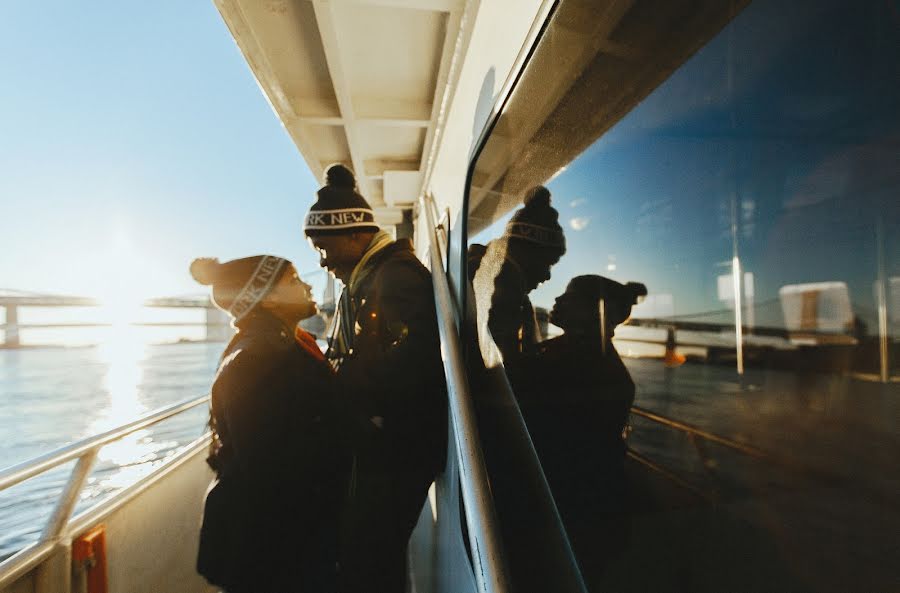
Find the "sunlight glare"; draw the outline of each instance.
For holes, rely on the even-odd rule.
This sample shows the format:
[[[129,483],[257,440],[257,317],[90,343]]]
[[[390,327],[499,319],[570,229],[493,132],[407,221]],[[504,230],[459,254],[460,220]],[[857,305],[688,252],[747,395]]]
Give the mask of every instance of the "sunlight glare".
[[[147,284],[148,280],[144,274],[143,258],[138,256],[124,228],[120,228],[114,236],[108,248],[109,255],[104,268],[104,276],[94,290],[99,301],[102,321],[112,325],[114,329],[126,326],[137,321],[143,304],[148,297]]]

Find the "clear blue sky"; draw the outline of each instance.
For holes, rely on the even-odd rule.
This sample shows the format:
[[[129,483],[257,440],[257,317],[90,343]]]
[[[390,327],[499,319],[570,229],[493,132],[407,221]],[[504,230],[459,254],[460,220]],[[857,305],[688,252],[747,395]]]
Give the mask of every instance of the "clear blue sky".
[[[5,3],[0,21],[0,206],[0,288],[92,295],[108,294],[117,283],[148,296],[202,291],[187,274],[188,262],[195,256],[236,257],[268,251],[294,259],[301,271],[315,269],[317,260],[301,235],[302,217],[312,201],[317,183],[270,107],[211,0],[143,2],[32,2],[17,0]]]

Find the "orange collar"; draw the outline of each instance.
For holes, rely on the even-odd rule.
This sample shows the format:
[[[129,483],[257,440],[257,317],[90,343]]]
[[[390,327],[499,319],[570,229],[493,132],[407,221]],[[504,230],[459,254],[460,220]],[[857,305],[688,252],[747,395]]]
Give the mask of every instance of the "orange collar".
[[[294,337],[297,344],[305,351],[317,360],[324,362],[325,361],[325,357],[318,345],[313,335],[298,326],[295,329]]]

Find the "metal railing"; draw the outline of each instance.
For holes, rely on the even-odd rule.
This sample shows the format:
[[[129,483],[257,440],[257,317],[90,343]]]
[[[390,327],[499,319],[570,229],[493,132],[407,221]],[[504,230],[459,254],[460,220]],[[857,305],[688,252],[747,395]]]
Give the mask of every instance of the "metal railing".
[[[48,558],[58,543],[68,535],[67,530],[77,501],[99,451],[102,447],[145,428],[209,402],[209,394],[204,396],[187,399],[149,413],[131,422],[102,433],[65,446],[41,456],[6,469],[0,472],[0,492],[72,460],[77,461],[61,494],[37,542],[32,544],[0,563],[0,591]]]
[[[478,589],[482,593],[504,593],[512,590],[503,557],[500,533],[481,445],[474,405],[469,387],[459,336],[452,312],[452,299],[442,260],[442,253],[431,204],[423,196],[420,201],[421,209],[426,218],[434,293],[437,312],[442,354],[447,382],[449,407],[458,459],[461,488],[469,534],[469,541]]]

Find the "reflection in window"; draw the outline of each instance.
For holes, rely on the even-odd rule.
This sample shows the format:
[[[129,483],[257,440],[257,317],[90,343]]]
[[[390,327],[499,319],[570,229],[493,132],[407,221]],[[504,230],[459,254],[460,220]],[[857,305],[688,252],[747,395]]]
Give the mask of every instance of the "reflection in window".
[[[713,7],[704,19],[684,19],[695,40],[706,36],[709,41],[691,57],[661,16],[656,36],[636,33],[643,14],[640,1],[614,26],[583,10],[585,3],[564,1],[475,166],[470,196],[470,273],[477,310],[481,351],[488,367],[502,359],[543,460],[573,457],[560,443],[566,424],[558,421],[553,434],[542,419],[553,413],[538,398],[561,400],[577,390],[605,399],[604,385],[572,384],[578,365],[555,377],[557,340],[571,332],[552,314],[570,297],[574,277],[601,277],[619,286],[646,285],[646,296],[634,294],[628,321],[606,330],[604,296],[581,322],[614,334],[613,344],[636,387],[634,404],[647,414],[631,414],[633,459],[651,459],[684,485],[718,501],[753,500],[739,513],[728,513],[722,531],[663,554],[683,569],[708,576],[726,549],[771,567],[746,581],[767,576],[802,588],[835,589],[888,583],[879,541],[900,529],[895,510],[888,526],[864,521],[866,514],[882,516],[898,485],[893,477],[900,411],[900,176],[900,85],[896,85],[900,52],[900,14],[893,3],[872,1],[852,6],[835,0],[755,1],[723,29],[707,30],[698,22],[717,22]],[[544,182],[565,238],[565,254],[550,256],[533,246],[520,256],[508,229],[529,208],[522,201]],[[526,265],[545,271],[541,285],[520,281],[513,299],[499,279]],[[603,28],[610,47],[566,60],[578,35],[594,36]],[[581,431],[590,431],[590,410],[580,405],[553,408]],[[686,61],[666,78],[651,57],[682,52]],[[648,414],[666,417],[722,438],[719,442],[648,419]],[[656,546],[652,530],[632,525],[627,546]],[[596,583],[632,582],[607,566]],[[736,581],[710,579],[706,589],[732,588]],[[572,487],[559,478],[546,468],[554,491]],[[745,547],[729,540],[740,527]],[[585,365],[600,368],[606,359],[599,355]],[[810,475],[833,479],[828,489]]]

